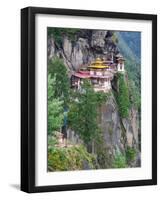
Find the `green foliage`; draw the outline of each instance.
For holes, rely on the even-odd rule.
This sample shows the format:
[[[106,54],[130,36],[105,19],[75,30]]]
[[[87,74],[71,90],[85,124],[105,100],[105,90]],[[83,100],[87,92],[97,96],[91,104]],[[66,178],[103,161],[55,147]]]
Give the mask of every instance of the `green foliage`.
[[[113,163],[113,167],[116,168],[126,168],[127,167],[126,156],[123,154],[118,150],[117,150],[114,157]]]
[[[48,76],[48,134],[50,134],[55,130],[59,129],[62,126],[63,122],[63,109],[62,104],[63,102],[58,99],[60,98],[56,98],[54,97],[55,83],[55,79],[52,79],[50,73]]]
[[[51,149],[53,149],[55,146],[56,145],[58,144],[58,140],[55,134],[55,130],[52,134],[48,135],[48,150]]]
[[[97,104],[97,106],[101,106],[102,104],[102,103],[106,102],[109,97],[111,96],[111,92],[107,93],[99,92],[95,92]]]
[[[99,168],[103,169],[112,168],[112,164],[113,158],[111,153],[110,152],[110,147],[108,147],[104,138],[103,133],[102,134],[101,131],[95,140],[95,144],[94,142],[95,148],[95,152],[97,156],[97,161],[100,167]]]
[[[50,61],[50,62],[48,66],[48,73],[51,74],[52,79],[54,77],[55,77],[55,81],[54,96],[55,98],[59,98],[63,101],[64,107],[66,107],[68,103],[69,99],[70,87],[70,81],[68,77],[67,70],[67,69],[62,60],[56,57]]]
[[[140,93],[137,88],[134,82],[135,81],[129,80],[128,82],[129,90],[129,94],[130,104],[136,108],[140,110],[141,106],[141,98]]]
[[[48,27],[48,36],[53,36],[55,40],[58,45],[62,45],[63,37],[66,36],[71,40],[74,41],[76,37],[76,35],[80,30],[81,29],[71,28],[58,28]]]
[[[98,115],[98,107],[100,106],[101,102],[106,101],[107,97],[100,93],[99,94],[95,92],[94,91],[92,86],[90,82],[88,81],[84,81],[81,88],[82,88],[80,93],[79,91],[75,93],[76,96],[71,104],[70,110],[68,116],[69,124],[74,131],[78,134],[79,134],[83,141],[87,144],[93,140],[97,135],[99,131],[98,123],[97,119]]]
[[[128,117],[129,111],[130,102],[129,101],[129,93],[128,89],[127,84],[124,79],[124,75],[122,74],[118,74],[118,78],[119,90],[117,95],[116,96],[117,103],[119,108],[119,112],[121,117],[124,118]]]
[[[134,161],[136,157],[136,149],[133,148],[128,146],[126,150],[126,159],[128,164],[130,164],[130,162]]]
[[[140,67],[140,63],[136,63],[136,61],[132,61],[131,59],[126,59],[125,64],[129,79],[133,81],[134,81],[136,88],[140,93],[141,84],[141,80]]]
[[[58,148],[49,149],[48,152],[48,170],[51,171],[58,171],[75,170],[79,170],[88,168],[89,169],[96,169],[96,160],[95,156],[87,152],[86,148],[82,145],[78,146],[74,146],[65,148]]]
[[[125,154],[121,153],[118,149],[116,152],[114,156],[113,165],[114,168],[124,168],[129,167],[131,162],[133,162],[136,158],[136,149],[133,148],[128,146],[126,149]]]
[[[119,41],[117,45],[124,56],[125,58],[125,67],[128,74],[128,79],[132,81],[133,82],[129,84],[132,88],[130,96],[132,96],[131,103],[132,104],[134,104],[136,108],[138,107],[139,109],[140,105],[141,87],[141,44],[141,36],[140,32],[121,32],[121,31],[115,33]]]

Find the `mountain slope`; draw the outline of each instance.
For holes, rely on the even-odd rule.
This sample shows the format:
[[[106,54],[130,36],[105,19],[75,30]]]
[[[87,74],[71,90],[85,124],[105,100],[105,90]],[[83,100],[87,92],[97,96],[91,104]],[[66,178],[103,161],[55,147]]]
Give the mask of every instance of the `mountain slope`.
[[[131,32],[122,31],[114,33],[117,35],[118,39],[118,45],[121,51],[123,51],[126,57],[130,58],[132,60],[134,59],[138,61],[136,62],[139,62],[141,58],[141,33],[139,32]]]
[[[121,32],[115,32],[116,37],[118,38],[118,42],[117,45],[120,51],[124,56],[126,60],[125,61],[125,66],[127,71],[130,78],[131,79],[134,81],[137,88],[140,92],[141,82],[141,44],[141,33],[139,32],[125,32],[119,31]]]

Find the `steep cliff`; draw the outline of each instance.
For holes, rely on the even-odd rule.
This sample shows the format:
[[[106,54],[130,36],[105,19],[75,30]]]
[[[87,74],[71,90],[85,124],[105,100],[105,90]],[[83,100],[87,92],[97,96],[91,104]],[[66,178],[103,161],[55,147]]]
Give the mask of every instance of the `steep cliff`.
[[[101,143],[98,143],[98,141],[94,141],[94,152],[99,155],[97,159],[98,163],[104,168],[109,168],[114,167],[114,160],[118,158],[116,158],[116,154],[125,155],[128,157],[128,167],[136,167],[140,166],[140,132],[139,115],[138,110],[135,105],[130,104],[128,112],[128,117],[121,117],[117,100],[116,96],[119,92],[119,83],[116,74],[112,84],[112,89],[111,94],[106,102],[100,107],[99,111],[99,121],[102,132],[100,136]],[[68,70],[70,76],[70,71],[76,71],[80,66],[88,64],[93,60],[98,57],[102,57],[107,59],[113,57],[115,60],[115,56],[119,51],[117,44],[117,39],[112,31],[84,30],[77,30],[72,38],[71,38],[69,34],[62,31],[61,34],[62,34],[61,41],[57,41],[56,36],[54,32],[48,35],[48,61],[56,56],[59,58],[63,59],[64,63]],[[68,130],[69,134],[69,138],[75,142],[77,141],[77,137],[74,137],[74,133]],[[125,82],[128,86],[128,77],[125,72]]]
[[[116,101],[115,97],[112,93],[111,96],[110,96],[105,104],[101,106],[99,113],[100,113],[100,123],[102,131],[102,144],[100,145],[96,143],[95,148],[96,153],[98,151],[102,151],[103,155],[107,154],[106,155],[105,159],[103,159],[103,165],[105,168],[112,167],[111,164],[117,151],[118,151],[123,155],[125,155],[128,149],[134,150],[136,154],[136,159],[132,160],[131,159],[130,166],[140,166],[140,155],[139,144],[140,140],[139,123],[139,115],[137,110],[133,107],[132,106],[129,110],[129,116],[126,118],[121,118],[120,115],[117,102]]]
[[[96,58],[99,57],[104,57],[106,58],[112,55],[110,53],[117,54],[119,51],[114,41],[113,34],[111,31],[98,31],[80,30],[82,31],[78,31],[73,40],[70,39],[68,35],[63,35],[61,43],[58,44],[55,39],[54,35],[51,34],[48,39],[48,59],[50,59],[56,56],[63,59],[64,60],[64,64],[71,70],[77,70],[81,65],[90,63],[92,61]]]

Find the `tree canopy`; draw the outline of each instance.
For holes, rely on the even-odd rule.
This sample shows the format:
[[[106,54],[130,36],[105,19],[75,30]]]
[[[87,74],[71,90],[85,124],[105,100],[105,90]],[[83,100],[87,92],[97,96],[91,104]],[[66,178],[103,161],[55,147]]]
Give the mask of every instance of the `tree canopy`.
[[[59,98],[63,101],[64,107],[66,107],[68,103],[70,94],[70,83],[69,78],[67,73],[67,69],[62,60],[56,57],[50,61],[50,62],[48,66],[48,73],[51,74],[52,79],[54,77],[55,77],[55,81],[54,96],[55,98]]]
[[[97,94],[99,93],[94,92],[93,88],[90,82],[86,80],[82,83],[81,92],[79,91],[76,96],[71,105],[69,115],[68,113],[68,118],[70,126],[74,129],[76,133],[78,133],[85,143],[88,144],[92,139],[96,137],[96,136],[99,131],[98,120],[98,107],[100,106],[100,102],[101,102],[105,101],[107,96],[101,93]]]
[[[123,74],[118,74],[118,78],[119,90],[117,95],[116,98],[119,109],[120,116],[123,118],[124,118],[128,117],[129,111],[130,102],[129,101],[129,93],[128,89],[127,84],[124,79],[125,78]]]
[[[62,126],[63,122],[63,105],[62,107],[63,102],[58,98],[56,98],[54,97],[55,85],[55,79],[50,77],[52,76],[49,73],[48,78],[48,134],[50,134],[54,131],[59,129]]]

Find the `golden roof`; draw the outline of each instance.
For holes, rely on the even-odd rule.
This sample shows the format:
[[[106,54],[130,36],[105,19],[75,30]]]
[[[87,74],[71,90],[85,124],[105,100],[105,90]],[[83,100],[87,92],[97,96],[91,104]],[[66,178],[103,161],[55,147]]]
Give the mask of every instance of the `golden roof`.
[[[109,68],[109,66],[104,62],[106,61],[103,61],[99,58],[98,57],[95,61],[91,62],[91,65],[87,67],[100,69]]]

